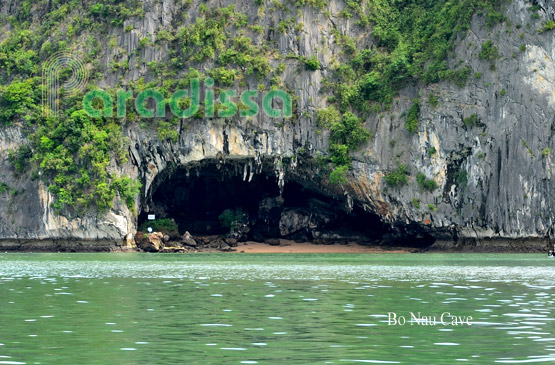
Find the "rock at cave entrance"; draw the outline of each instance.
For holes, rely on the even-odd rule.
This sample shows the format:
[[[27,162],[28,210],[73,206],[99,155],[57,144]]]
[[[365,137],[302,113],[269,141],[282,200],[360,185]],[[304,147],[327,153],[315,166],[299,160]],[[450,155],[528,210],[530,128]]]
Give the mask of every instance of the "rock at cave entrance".
[[[225,241],[229,246],[233,247],[237,247],[238,245],[238,240],[234,238],[230,237],[227,237]]]
[[[219,247],[220,250],[223,251],[230,251],[232,250],[231,245],[230,247],[227,243],[223,242],[222,242]]]
[[[264,242],[270,245],[271,246],[280,246],[281,242],[279,239],[271,238],[267,239],[266,238]]]
[[[228,235],[229,239],[234,239],[237,241],[243,242],[247,240],[248,239],[248,235],[251,230],[250,224],[249,223],[247,218],[247,221],[239,222],[236,223],[236,224]]]
[[[281,217],[279,223],[279,230],[281,236],[287,236],[293,233],[297,232],[311,228],[311,213],[303,209],[287,209],[282,212]]]
[[[135,237],[135,242],[136,240],[137,247],[146,252],[158,252],[164,247],[163,242],[164,235],[160,232],[154,232],[150,234],[143,234],[142,232],[138,232]]]
[[[128,233],[125,238],[125,243],[124,247],[130,249],[131,249],[136,247],[136,245],[133,234],[132,233]]]
[[[274,237],[279,236],[279,225],[283,208],[284,199],[279,196],[278,197],[262,199],[259,204],[258,211],[258,219],[259,223],[257,226],[259,227],[260,235],[267,237]]]
[[[197,247],[197,242],[196,242],[188,231],[186,231],[181,240],[183,244],[193,247]]]

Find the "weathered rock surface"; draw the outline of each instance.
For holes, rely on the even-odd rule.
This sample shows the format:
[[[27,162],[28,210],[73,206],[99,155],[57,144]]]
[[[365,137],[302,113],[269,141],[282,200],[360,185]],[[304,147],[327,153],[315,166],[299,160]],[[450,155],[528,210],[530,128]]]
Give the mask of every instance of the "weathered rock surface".
[[[310,223],[311,217],[310,212],[297,209],[290,209],[284,211],[281,216],[279,223],[279,228],[281,236],[286,236],[293,233],[308,229],[310,228]]]
[[[136,243],[138,248],[146,252],[159,252],[164,246],[164,235],[159,232],[153,232],[149,234],[145,234],[139,233],[135,236]]]
[[[193,238],[189,232],[185,232],[185,233],[182,238],[182,243],[188,246],[195,247],[197,247],[197,243]]]
[[[279,239],[273,238],[269,238],[264,241],[265,243],[271,246],[279,246],[281,243]]]
[[[229,237],[225,239],[225,242],[231,247],[237,247],[238,240],[234,238],[229,238]]]
[[[322,68],[314,72],[299,70],[292,64],[285,72],[284,82],[292,87],[298,97],[298,109],[304,112],[294,123],[277,124],[262,114],[249,121],[216,119],[186,121],[186,128],[179,128],[179,143],[161,142],[154,132],[130,123],[124,131],[131,142],[129,164],[113,168],[140,180],[145,187],[137,202],[138,211],[150,211],[152,193],[164,182],[163,173],[171,166],[194,166],[200,161],[211,159],[244,167],[246,178],[257,173],[263,159],[273,161],[277,185],[289,179],[379,215],[384,222],[398,229],[415,226],[439,239],[463,242],[470,246],[479,239],[486,246],[494,238],[511,239],[516,244],[526,238],[544,240],[555,237],[555,208],[554,153],[543,157],[541,151],[548,147],[555,152],[555,38],[552,32],[538,34],[535,28],[514,30],[505,23],[488,30],[482,18],[475,16],[470,29],[458,43],[454,62],[462,58],[482,79],[472,79],[462,88],[444,82],[426,87],[410,86],[402,89],[390,112],[370,116],[365,124],[376,136],[354,156],[353,166],[343,186],[331,185],[309,158],[327,152],[329,136],[326,131],[319,133],[312,112],[327,105],[320,92],[323,79],[329,75],[333,58],[339,55],[339,49],[332,43],[334,25],[344,34],[359,39],[358,28],[337,15],[344,6],[343,1],[333,0],[327,5],[332,15],[329,19],[309,7],[301,13],[305,31],[297,38],[295,34],[273,34],[277,50],[284,55],[294,51],[304,56],[318,54]],[[24,130],[17,125],[0,129],[0,167],[3,172],[1,181],[16,189],[18,193],[0,192],[0,238],[7,242],[80,239],[121,243],[128,234],[136,233],[138,214],[117,201],[111,211],[101,217],[94,213],[79,217],[72,211],[56,216],[51,205],[53,198],[44,184],[27,176],[17,176],[7,161],[8,150],[28,142]],[[113,30],[104,42],[116,35],[118,45],[131,55],[138,51],[139,38],[172,24],[174,0],[145,0],[145,17],[133,21],[134,31]],[[408,185],[397,189],[386,188],[383,178],[385,172],[395,167],[398,162],[409,166],[412,177],[420,170],[438,182],[441,189],[433,193],[419,190],[412,179]],[[283,235],[311,227],[309,214],[291,211],[284,216],[271,213],[280,203],[270,200],[265,202],[266,218]],[[412,98],[431,91],[439,97],[439,107],[422,104],[421,125],[415,137],[406,133],[402,116],[410,107]],[[479,45],[496,34],[503,34],[496,42],[501,56],[495,70],[478,58]],[[201,3],[211,6],[235,4],[235,8],[253,17],[258,16],[251,0],[227,1],[198,1],[194,0],[187,23],[192,23]],[[514,0],[506,8],[505,15],[512,24],[526,24],[529,20],[528,1]],[[122,76],[131,81],[148,74],[147,68],[132,65],[125,74],[111,73],[104,78],[105,86],[115,85]],[[167,48],[154,46],[139,51],[146,62],[169,60]],[[555,4],[550,0],[538,0],[542,20],[555,19]],[[267,11],[258,22],[267,28],[278,23],[283,14]],[[19,5],[17,0],[0,3],[0,14],[13,14]],[[480,122],[476,127],[466,128],[461,119],[475,113]],[[136,239],[137,247],[159,248],[161,241]],[[249,87],[256,88],[258,79],[246,79]],[[110,57],[109,50],[101,62],[108,68]],[[526,52],[517,51],[520,44],[526,44]],[[457,182],[457,176],[465,175],[465,183]],[[431,156],[426,152],[433,147],[437,152]],[[430,203],[437,211],[425,209]],[[415,207],[414,200],[420,201],[420,207]]]

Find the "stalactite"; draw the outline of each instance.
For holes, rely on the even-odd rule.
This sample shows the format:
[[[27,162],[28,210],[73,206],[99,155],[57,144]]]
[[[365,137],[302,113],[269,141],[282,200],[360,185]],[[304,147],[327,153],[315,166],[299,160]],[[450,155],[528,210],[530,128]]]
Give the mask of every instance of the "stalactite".
[[[249,161],[248,163],[250,171],[249,177],[248,180],[249,184],[252,180],[255,172],[253,167],[252,165],[252,161]]]
[[[353,210],[354,204],[352,196],[350,194],[346,193],[346,205],[348,209],[349,213],[350,212]]]
[[[283,189],[285,184],[285,169],[283,163],[282,157],[280,156],[279,156],[274,159],[274,170],[278,181],[277,182],[280,193],[280,197],[283,193]]]

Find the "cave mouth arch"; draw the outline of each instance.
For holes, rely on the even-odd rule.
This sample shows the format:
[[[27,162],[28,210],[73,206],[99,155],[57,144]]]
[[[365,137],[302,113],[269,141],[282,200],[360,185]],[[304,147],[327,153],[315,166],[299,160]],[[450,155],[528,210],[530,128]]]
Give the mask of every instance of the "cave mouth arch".
[[[355,205],[348,210],[345,197],[335,197],[314,189],[317,180],[310,184],[299,182],[307,178],[300,179],[301,173],[283,174],[283,169],[279,168],[281,162],[270,159],[262,159],[257,164],[253,158],[239,159],[207,159],[179,166],[169,166],[154,179],[144,207],[139,216],[139,225],[146,221],[148,214],[154,214],[159,218],[172,218],[178,226],[181,235],[187,231],[194,235],[222,235],[230,233],[230,229],[223,224],[221,217],[224,212],[241,213],[241,229],[235,229],[236,238],[241,241],[251,240],[260,242],[270,239],[283,238],[301,242],[311,242],[324,244],[356,242],[362,244],[382,244],[385,237],[392,236],[391,226],[383,223],[378,215],[366,211]]]

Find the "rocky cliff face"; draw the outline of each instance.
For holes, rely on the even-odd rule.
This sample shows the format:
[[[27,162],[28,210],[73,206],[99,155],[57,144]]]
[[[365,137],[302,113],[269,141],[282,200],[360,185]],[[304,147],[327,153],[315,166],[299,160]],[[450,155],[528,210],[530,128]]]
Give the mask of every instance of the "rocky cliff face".
[[[62,239],[120,240],[136,231],[140,215],[157,209],[153,196],[177,168],[193,171],[203,160],[231,166],[247,176],[265,171],[278,186],[293,181],[329,197],[348,208],[358,207],[376,215],[394,231],[409,233],[424,232],[438,239],[453,240],[501,238],[555,238],[555,206],[554,157],[555,145],[555,37],[553,32],[537,33],[541,20],[555,19],[555,4],[548,0],[538,1],[540,20],[531,20],[528,0],[514,0],[503,8],[507,20],[488,29],[482,16],[474,15],[469,30],[460,35],[449,63],[464,62],[474,73],[462,88],[446,81],[427,85],[416,83],[402,88],[388,110],[371,114],[364,124],[375,135],[354,154],[352,166],[343,185],[331,184],[314,157],[327,154],[330,133],[316,125],[315,111],[330,105],[323,85],[337,59],[348,58],[333,41],[337,34],[333,29],[356,40],[359,46],[373,43],[353,21],[339,15],[345,7],[344,1],[332,0],[321,10],[307,5],[299,11],[291,3],[283,9],[261,11],[249,0],[193,1],[186,9],[178,0],[143,1],[144,17],[127,19],[122,26],[133,25],[132,32],[114,26],[104,37],[100,63],[106,70],[119,53],[139,54],[142,63],[137,68],[135,56],[129,58],[129,69],[106,73],[99,85],[103,87],[115,86],[122,77],[126,80],[148,79],[151,72],[146,64],[153,61],[168,62],[172,56],[166,43],[139,47],[140,40],[172,27],[176,17],[184,17],[184,24],[193,24],[203,4],[209,8],[232,5],[265,30],[255,40],[270,39],[279,55],[318,56],[321,67],[317,71],[305,70],[295,58],[272,62],[272,68],[284,61],[283,83],[296,95],[297,118],[291,121],[277,121],[261,114],[251,120],[222,118],[185,120],[176,127],[180,136],[177,142],[161,141],[154,130],[142,127],[137,123],[124,125],[124,135],[129,138],[129,162],[123,165],[112,164],[111,169],[141,180],[143,189],[133,210],[118,201],[107,214],[55,214],[50,205],[54,198],[41,181],[27,174],[17,175],[7,160],[8,150],[27,143],[25,128],[17,125],[0,129],[0,166],[3,172],[0,181],[16,190],[0,192],[0,238],[5,240]],[[416,134],[406,133],[405,124],[406,114],[416,97],[426,100],[431,93],[437,98],[437,103],[420,102],[420,122]],[[408,185],[388,188],[383,176],[399,164],[405,165],[409,173]],[[493,39],[500,53],[493,67],[479,57],[481,44]],[[302,31],[277,32],[276,27],[292,13],[297,16],[295,22],[304,24]],[[434,179],[440,188],[432,191],[419,188],[415,177],[419,171]],[[0,5],[0,14],[14,14],[21,5],[18,0],[9,0]],[[257,88],[259,80],[248,75],[242,88]],[[214,67],[209,61],[193,65],[199,69]],[[116,39],[117,47],[108,46],[109,39]]]

